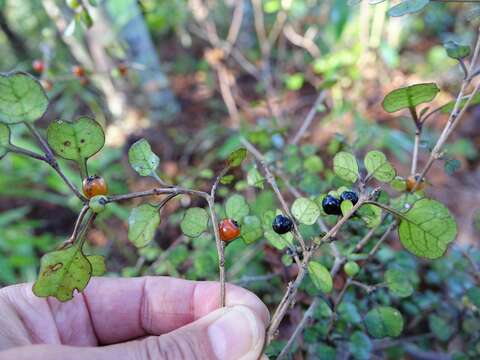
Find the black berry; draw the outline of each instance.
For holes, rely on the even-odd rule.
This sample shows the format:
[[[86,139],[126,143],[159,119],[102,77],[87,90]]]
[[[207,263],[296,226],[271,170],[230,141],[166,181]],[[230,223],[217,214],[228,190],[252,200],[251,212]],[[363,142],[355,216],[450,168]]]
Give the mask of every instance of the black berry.
[[[354,206],[358,201],[358,195],[353,191],[344,191],[341,195],[340,197],[341,201],[347,200],[351,201]]]
[[[293,223],[291,219],[283,215],[277,215],[274,219],[272,225],[273,230],[277,233],[280,234],[284,234],[292,230],[293,226]]]
[[[340,215],[342,214],[340,206],[341,202],[340,200],[336,198],[331,195],[327,195],[323,200],[322,203],[322,207],[325,213],[331,215]]]

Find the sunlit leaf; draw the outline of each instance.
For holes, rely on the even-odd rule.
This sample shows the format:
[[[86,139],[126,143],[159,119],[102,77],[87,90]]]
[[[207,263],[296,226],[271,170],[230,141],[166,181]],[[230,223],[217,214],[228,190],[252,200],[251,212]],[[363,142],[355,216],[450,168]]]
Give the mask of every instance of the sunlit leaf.
[[[208,219],[209,219],[207,211],[203,208],[193,207],[194,208],[189,208],[186,212],[184,217],[180,225],[182,232],[187,236],[192,237],[196,237],[203,233],[207,229],[208,223]]]
[[[158,208],[150,204],[142,204],[131,211],[128,221],[128,239],[137,247],[141,247],[145,246],[153,240],[157,228],[160,223],[160,216],[158,210]]]
[[[333,282],[330,273],[326,267],[319,263],[314,261],[310,261],[308,265],[308,269],[309,275],[312,280],[314,284],[318,289],[324,293],[331,293],[333,286]]]
[[[36,296],[43,297],[53,296],[60,301],[64,302],[73,298],[73,294],[76,289],[79,292],[83,291],[90,279],[92,274],[92,267],[90,263],[82,252],[80,243],[65,249],[48,253],[42,257],[39,276],[33,287],[33,291]]]
[[[313,201],[307,198],[298,198],[293,202],[291,209],[292,215],[301,223],[307,225],[313,225],[317,220],[320,215],[320,210],[317,204]]]
[[[265,179],[260,173],[256,167],[253,167],[248,171],[247,176],[247,181],[248,185],[257,187],[258,188],[263,189],[264,187],[264,183]]]
[[[333,162],[333,167],[335,174],[344,180],[354,183],[357,181],[359,174],[358,164],[354,155],[350,153],[346,152],[340,152],[335,155]]]
[[[368,312],[365,318],[365,324],[370,335],[376,338],[392,337],[396,337],[400,335],[403,329],[404,323],[403,318],[400,312],[396,309],[392,307],[386,306],[380,306],[373,309]]]
[[[371,151],[366,154],[364,161],[365,166],[368,172],[368,175],[373,177],[379,181],[384,182],[389,182],[393,180],[396,174],[395,169],[387,159],[384,153],[377,151]]]
[[[399,4],[394,6],[387,11],[387,15],[393,17],[397,17],[421,11],[429,2],[429,0],[404,0]]]
[[[402,218],[398,230],[399,238],[404,247],[415,255],[431,259],[435,259],[441,257],[445,252],[449,243],[455,239],[457,232],[457,224],[447,208],[442,204],[434,200],[424,198],[414,203],[411,209],[406,212]]]
[[[48,107],[48,99],[42,87],[38,81],[29,74],[21,72],[16,72],[8,74],[0,74],[0,121],[9,124],[13,124],[21,122],[34,122],[44,115]]]
[[[385,96],[382,105],[385,111],[391,113],[404,109],[417,106],[418,105],[432,101],[440,90],[435,83],[422,83],[401,88],[394,90]]]
[[[158,156],[152,151],[150,145],[146,139],[140,139],[131,146],[128,152],[128,158],[130,164],[137,173],[142,176],[150,176],[158,168],[160,160]]]

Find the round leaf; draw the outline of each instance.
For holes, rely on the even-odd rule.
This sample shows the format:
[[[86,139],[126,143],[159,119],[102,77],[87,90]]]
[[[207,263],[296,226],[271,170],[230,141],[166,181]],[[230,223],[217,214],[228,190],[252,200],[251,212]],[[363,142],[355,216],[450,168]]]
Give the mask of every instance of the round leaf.
[[[402,2],[394,6],[387,11],[387,15],[393,17],[399,17],[408,14],[415,13],[420,11],[428,4],[430,0],[403,0]]]
[[[160,160],[156,154],[152,152],[150,145],[146,139],[140,139],[131,146],[129,150],[128,155],[129,162],[133,168],[139,175],[144,176],[149,176],[158,168]]]
[[[52,149],[61,157],[66,159],[76,161],[82,168],[87,159],[97,153],[104,146],[105,140],[105,136],[102,127],[93,119],[86,117],[81,117],[73,122],[68,122],[60,120],[54,122],[48,127],[47,134],[47,140]]]
[[[244,217],[248,215],[250,210],[248,205],[245,200],[243,196],[238,194],[234,194],[228,198],[225,205],[225,209],[227,217],[231,218],[239,222],[242,222]]]
[[[307,225],[313,225],[317,220],[320,215],[320,210],[315,202],[307,198],[298,198],[293,202],[291,209],[292,215],[301,223]]]
[[[349,340],[349,350],[353,357],[357,360],[367,360],[371,359],[370,354],[373,348],[372,342],[368,336],[362,332],[357,331],[352,334]]]
[[[0,123],[0,159],[8,153],[8,146],[10,143],[10,130],[8,126],[6,124]]]
[[[160,218],[158,208],[150,204],[144,204],[133,209],[130,214],[128,221],[129,228],[128,231],[128,239],[137,247],[144,247],[153,240],[157,228],[160,223]]]
[[[403,329],[404,323],[403,318],[401,314],[397,309],[387,306],[380,306],[373,309],[368,312],[365,318],[365,324],[370,335],[376,338],[392,337],[396,337],[400,335]]]
[[[11,74],[0,74],[0,90],[1,94],[0,101],[0,121],[4,122],[8,124],[13,124],[21,122],[34,122],[44,115],[48,107],[48,99],[40,83],[29,74],[21,72],[16,72]]]
[[[341,211],[343,216],[345,216],[349,213],[353,207],[353,203],[352,202],[348,200],[343,200],[340,205]]]
[[[390,292],[395,295],[399,297],[406,297],[410,296],[413,292],[413,288],[411,284],[403,271],[396,269],[389,269],[384,273],[385,281]]]
[[[444,253],[448,245],[455,239],[457,232],[457,226],[455,221],[446,207],[442,204],[436,201],[424,198],[414,203],[412,207],[402,218],[398,230],[399,237],[401,242],[406,249],[417,256],[433,259],[441,257]]]
[[[345,180],[354,183],[357,181],[359,174],[358,165],[355,157],[353,154],[346,152],[340,152],[335,155],[333,162],[333,169],[336,175]]]
[[[33,287],[34,294],[39,297],[45,297],[52,296],[60,301],[64,302],[72,299],[75,290],[82,292],[90,280],[92,273],[92,267],[90,263],[82,252],[79,244],[65,249],[48,253],[42,257],[39,276]]]
[[[396,173],[394,168],[387,159],[384,153],[377,151],[371,151],[366,154],[364,161],[365,166],[368,172],[368,175],[373,177],[379,181],[384,182],[388,182],[392,181],[395,177]]]
[[[311,278],[314,284],[318,289],[324,293],[331,293],[333,286],[333,282],[330,273],[326,267],[319,263],[314,261],[310,261],[308,265],[308,271]]]
[[[236,167],[240,166],[243,161],[246,157],[248,151],[244,148],[239,148],[231,153],[228,157],[227,162],[231,167]]]
[[[260,220],[257,216],[251,215],[253,216],[245,216],[243,220],[241,231],[241,235],[245,243],[248,245],[256,241],[262,237],[263,233],[262,225]]]
[[[383,101],[382,105],[385,111],[391,113],[404,109],[415,107],[420,104],[432,101],[440,90],[435,83],[421,83],[397,89],[387,94]]]
[[[451,58],[459,60],[465,58],[469,56],[471,51],[470,46],[466,45],[461,45],[454,41],[449,41],[444,44],[444,48],[446,49],[447,55]]]
[[[180,225],[182,232],[187,236],[192,237],[196,237],[203,233],[207,229],[208,223],[208,214],[205,209],[196,207],[192,208],[189,208],[186,212],[184,217]]]

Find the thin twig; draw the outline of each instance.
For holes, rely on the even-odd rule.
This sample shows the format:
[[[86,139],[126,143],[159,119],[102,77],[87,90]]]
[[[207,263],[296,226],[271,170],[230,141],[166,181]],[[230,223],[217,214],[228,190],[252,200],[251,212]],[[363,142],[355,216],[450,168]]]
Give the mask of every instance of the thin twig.
[[[291,141],[291,145],[292,144],[296,145],[301,139],[310,126],[317,112],[317,109],[320,104],[324,101],[326,95],[326,91],[322,90],[318,95],[315,101],[304,120],[301,126],[297,132],[294,136]]]

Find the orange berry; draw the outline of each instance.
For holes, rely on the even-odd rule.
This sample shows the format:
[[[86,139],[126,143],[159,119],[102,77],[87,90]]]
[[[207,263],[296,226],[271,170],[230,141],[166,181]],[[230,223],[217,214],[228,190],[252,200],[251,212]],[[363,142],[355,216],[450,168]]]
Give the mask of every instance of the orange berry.
[[[416,183],[419,176],[420,175],[417,175],[413,176],[409,176],[406,181],[406,188],[408,192],[411,192],[413,189]],[[417,191],[423,190],[425,187],[425,182],[423,178],[422,180],[417,187],[416,190]]]
[[[83,180],[82,187],[84,195],[89,199],[95,196],[103,195],[107,195],[108,191],[108,187],[104,179],[100,176],[94,175],[95,176],[90,176]]]
[[[126,64],[124,63],[120,63],[122,64],[119,64],[117,68],[119,72],[119,74],[123,77],[125,77],[128,73],[128,68]]]
[[[76,65],[72,67],[72,73],[76,76],[80,78],[84,77],[85,75],[85,70],[82,66]]]
[[[219,225],[220,239],[223,241],[227,243],[237,238],[240,234],[240,229],[237,222],[235,220],[226,218],[222,220]]]
[[[42,60],[37,59],[33,61],[32,66],[33,70],[37,73],[41,74],[45,70],[45,66]]]

